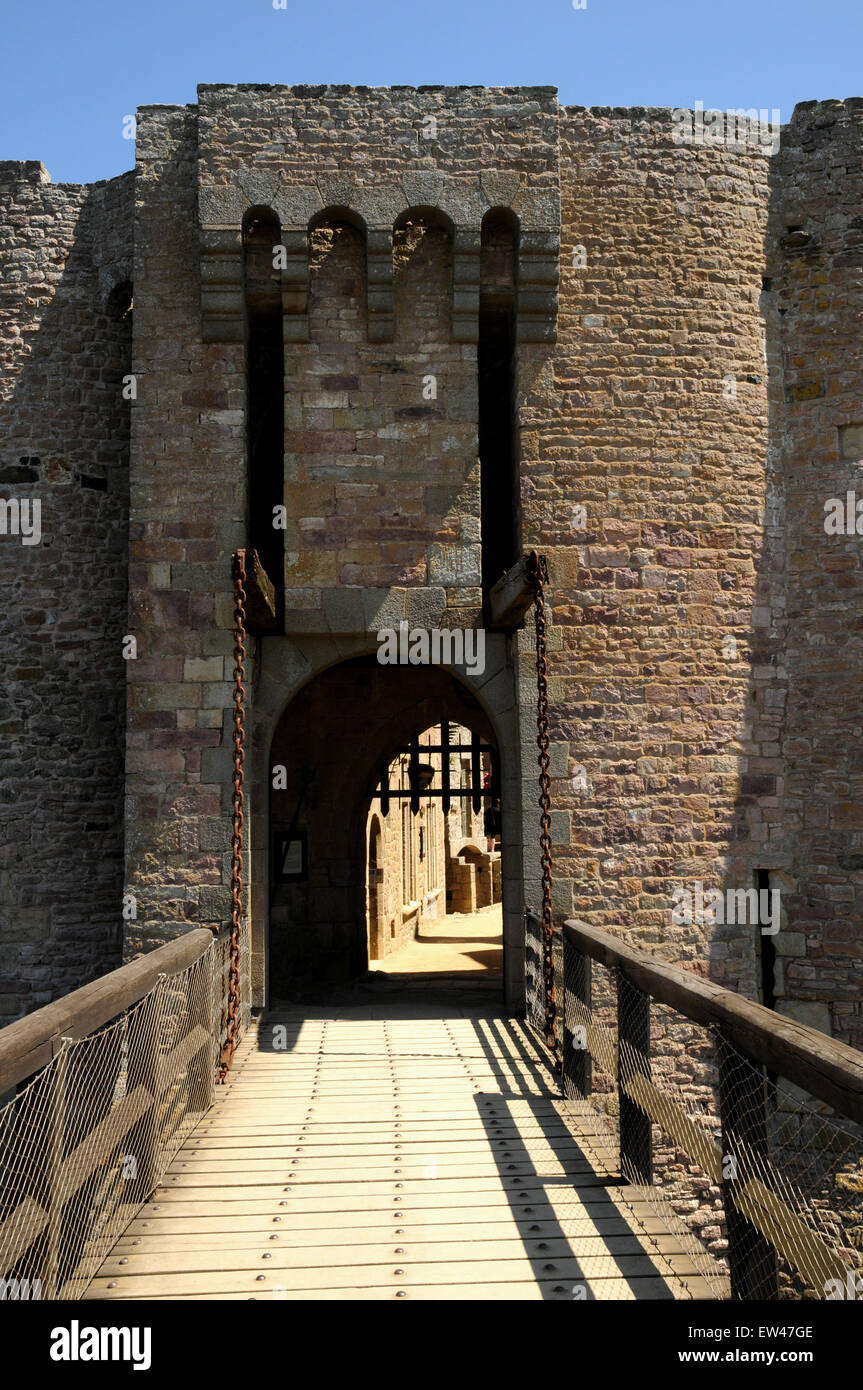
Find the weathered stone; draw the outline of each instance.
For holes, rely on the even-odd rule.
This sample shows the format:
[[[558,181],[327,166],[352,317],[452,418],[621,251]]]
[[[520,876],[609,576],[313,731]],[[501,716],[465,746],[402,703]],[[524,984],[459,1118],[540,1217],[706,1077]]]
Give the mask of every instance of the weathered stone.
[[[863,800],[859,535],[825,532],[825,505],[860,489],[862,361],[857,233],[863,113],[855,101],[800,106],[773,157],[739,142],[706,150],[675,147],[667,110],[561,109],[550,89],[357,89],[202,86],[197,107],[144,107],[138,124],[137,173],[88,188],[51,185],[41,164],[0,164],[3,207],[0,343],[7,383],[0,479],[5,498],[42,497],[46,546],[15,546],[0,634],[10,714],[4,721],[4,912],[34,938],[14,946],[23,1008],[114,963],[123,886],[145,905],[127,936],[132,950],[226,910],[205,893],[228,886],[233,600],[229,555],[247,543],[242,221],[253,203],[272,207],[303,273],[304,312],[293,270],[281,284],[284,329],[285,631],[248,646],[250,716],[258,778],[248,777],[257,903],[267,902],[268,787],[261,775],[285,703],[325,668],[373,656],[379,627],[481,625],[481,544],[489,535],[477,462],[477,316],[482,217],[492,204],[520,219],[515,376],[519,552],[537,547],[549,560],[547,608],[557,907],[619,928],[754,998],[761,986],[754,932],[671,922],[670,893],[682,879],[740,886],[766,871],[783,891],[778,1006],[802,1008],[851,1042],[863,1038],[859,997],[845,997],[861,960]],[[534,638],[530,627],[503,638],[471,690],[508,732],[507,912],[538,902]],[[323,923],[331,952],[349,956],[356,903],[344,920]],[[135,236],[134,349],[124,289]],[[308,229],[324,208],[347,208],[348,218]],[[507,979],[520,979],[520,947],[511,933]],[[120,388],[134,360],[138,396],[127,402]],[[122,770],[124,684],[129,718],[125,785]],[[255,954],[262,961],[265,921],[255,921]],[[419,144],[430,114],[441,138]],[[124,635],[139,649],[123,662]]]

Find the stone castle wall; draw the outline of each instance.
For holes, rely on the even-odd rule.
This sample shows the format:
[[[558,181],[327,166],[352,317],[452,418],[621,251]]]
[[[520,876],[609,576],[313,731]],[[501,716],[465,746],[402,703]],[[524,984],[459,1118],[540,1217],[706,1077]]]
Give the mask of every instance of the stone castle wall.
[[[138,900],[125,951],[152,946],[194,924],[224,925],[229,917],[232,601],[228,558],[248,537],[242,221],[253,206],[272,209],[289,257],[281,278],[285,345],[285,634],[248,642],[255,766],[266,766],[280,702],[335,658],[374,652],[376,627],[405,617],[428,626],[480,623],[476,356],[480,229],[490,207],[510,208],[521,222],[517,367],[518,545],[546,553],[551,573],[550,655],[556,911],[620,929],[656,952],[755,997],[761,968],[757,925],[674,924],[674,885],[751,888],[759,871],[784,893],[774,981],[778,1008],[859,1042],[859,926],[863,865],[859,755],[858,538],[824,533],[823,502],[855,489],[863,450],[857,306],[861,293],[860,102],[800,106],[773,157],[753,147],[679,147],[669,111],[559,108],[552,89],[201,87],[197,107],[145,107],[139,112],[136,173],[88,188],[50,185],[37,165],[2,164],[3,243],[12,271],[1,287],[5,431],[1,495],[43,497],[43,545],[0,536],[8,560],[0,650],[13,656],[3,781],[9,798],[0,897],[9,912],[10,1010],[36,1005],[116,960],[124,785],[127,798],[125,887]],[[533,640],[530,621],[496,659],[495,708],[519,714],[514,778],[505,788],[504,868],[511,949],[520,898],[538,901]],[[267,834],[252,834],[253,917],[267,902]],[[134,349],[113,289],[134,278]],[[128,678],[125,784],[119,760],[122,679]],[[558,235],[561,277],[556,344],[549,336]],[[129,614],[124,609],[130,414]],[[132,370],[138,389],[130,410],[116,386]],[[138,659],[122,664],[122,633],[137,637]],[[518,994],[519,966],[509,966],[510,999]]]
[[[130,671],[127,880],[140,906],[126,949],[157,943],[192,922],[224,923],[228,916],[226,849],[230,842],[230,581],[225,557],[244,543],[247,505],[242,227],[251,207],[272,208],[292,259],[285,276],[285,629],[291,641],[300,635],[357,637],[374,653],[378,626],[407,617],[431,626],[476,623],[480,616],[476,397],[476,351],[481,223],[486,211],[504,200],[524,221],[524,286],[544,270],[549,235],[556,239],[556,104],[548,88],[489,94],[471,89],[353,93],[339,89],[202,88],[200,109],[143,108],[138,119],[136,367],[143,380],[133,420],[133,472],[130,541],[130,626],[141,631],[140,659]],[[416,244],[395,225],[414,209],[432,207],[440,220]],[[252,832],[252,894],[268,884],[267,848]],[[438,121],[432,152],[416,154],[426,114]],[[437,400],[424,402],[421,381],[431,371],[437,378]],[[479,147],[496,151],[503,169],[488,173]],[[340,228],[319,238],[313,222],[322,215]],[[368,141],[381,158],[358,160]],[[544,290],[536,293],[534,318],[541,318]],[[331,899],[347,886],[329,883]],[[274,724],[256,736],[273,740]],[[250,681],[252,718],[258,695]]]
[[[539,435],[537,466],[524,472],[526,541],[549,553],[553,618],[562,645],[552,660],[553,739],[562,743],[553,792],[559,909],[634,934],[643,946],[750,993],[754,988],[752,932],[671,924],[671,892],[674,882],[748,882],[760,849],[763,819],[775,796],[775,767],[767,777],[759,733],[753,729],[752,649],[763,541],[767,422],[761,290],[769,160],[759,149],[683,148],[673,143],[670,111],[566,110],[561,131],[562,241],[559,339],[552,367],[523,411],[522,429]],[[736,638],[736,660],[724,656],[725,637]]]
[[[129,666],[128,700],[126,880],[138,903],[138,915],[127,934],[127,953],[161,942],[194,924],[218,927],[230,918],[230,777],[229,773],[233,603],[229,556],[245,542],[244,376],[242,346],[201,342],[199,243],[196,196],[197,114],[194,108],[150,107],[138,115],[135,226],[136,317],[134,362],[140,388],[132,419],[133,460],[129,544],[130,582],[129,625],[138,638],[138,660]]]
[[[241,337],[243,306],[235,249],[245,214],[255,205],[274,212],[291,262],[282,277],[285,332],[286,631],[363,631],[394,588],[428,589],[427,599],[414,595],[416,612],[435,604],[451,612],[450,622],[475,623],[480,613],[480,490],[477,460],[477,324],[482,220],[491,207],[506,206],[522,220],[525,245],[536,257],[558,226],[557,106],[552,89],[202,87],[200,91],[199,174],[205,333],[229,342]],[[536,272],[532,260],[521,267],[526,290]]]
[[[825,532],[829,499],[863,498],[863,342],[858,328],[863,305],[863,101],[801,103],[783,138],[774,172],[767,262],[780,368],[773,406],[774,464],[781,473],[784,512],[771,523],[781,528],[786,558],[775,602],[784,620],[782,658],[788,694],[774,755],[786,787],[781,816],[772,837],[789,879],[788,928],[779,934],[781,988],[799,1018],[862,1047],[861,982],[863,978],[863,694],[860,689],[863,666],[863,507],[855,534]]]
[[[54,185],[39,162],[6,162],[0,172],[0,498],[41,505],[41,543],[29,545],[9,528],[0,537],[2,597],[0,604],[3,704],[0,720],[0,797],[4,806],[0,839],[0,936],[3,946],[0,1022],[48,1001],[120,963],[122,936],[123,850],[123,752],[126,610],[130,402],[123,397],[123,378],[131,369],[132,326],[130,312],[132,174],[89,186]]]

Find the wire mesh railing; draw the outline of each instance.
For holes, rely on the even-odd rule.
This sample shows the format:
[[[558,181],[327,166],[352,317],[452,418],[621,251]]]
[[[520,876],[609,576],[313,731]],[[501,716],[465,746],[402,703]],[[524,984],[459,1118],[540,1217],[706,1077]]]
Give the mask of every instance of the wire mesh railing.
[[[603,931],[568,922],[563,928],[563,1090],[572,1106],[597,1116],[618,1150],[621,1175],[632,1184],[693,1271],[705,1281],[715,1298],[824,1299],[859,1297],[863,1289],[863,1059],[854,1050],[623,944]]]
[[[219,1047],[226,1011],[228,944],[200,928],[10,1026],[0,1034],[0,1085],[11,1097],[0,1108],[0,1299],[74,1299],[80,1297],[113,1244],[160,1181],[172,1158],[213,1101]],[[245,1031],[250,1017],[247,927],[241,935],[241,999],[239,1033]]]

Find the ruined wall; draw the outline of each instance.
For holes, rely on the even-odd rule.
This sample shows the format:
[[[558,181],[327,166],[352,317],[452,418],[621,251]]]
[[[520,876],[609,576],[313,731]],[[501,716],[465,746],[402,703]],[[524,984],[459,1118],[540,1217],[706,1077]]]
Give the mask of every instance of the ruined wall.
[[[780,736],[786,788],[781,833],[789,880],[788,929],[778,937],[784,1010],[859,1047],[863,1042],[860,995],[863,978],[863,757],[860,740],[863,733],[863,508],[857,521],[856,502],[863,499],[863,346],[859,328],[863,303],[863,100],[801,103],[783,134],[772,187],[769,265],[782,371],[775,408],[775,441],[785,489],[787,639],[788,705]],[[838,512],[841,524],[827,533],[828,516]],[[852,529],[845,517],[850,493]]]
[[[751,886],[780,788],[778,758],[758,725],[753,670],[758,634],[766,478],[767,411],[761,298],[769,158],[759,150],[676,146],[669,111],[570,108],[561,122],[561,334],[554,360],[521,407],[522,435],[536,436],[535,461],[524,469],[525,541],[548,552],[552,581],[552,759],[557,909],[621,931],[648,949],[752,994],[755,987],[754,928],[672,924],[671,891],[676,882]]]
[[[2,571],[0,626],[4,700],[0,726],[0,797],[4,806],[0,853],[0,927],[3,949],[0,1019],[3,1023],[72,989],[119,963],[122,917],[124,665],[130,402],[123,399],[123,378],[131,369],[131,174],[89,186],[53,185],[40,162],[0,162],[0,499],[41,505],[41,539],[26,545],[9,520],[1,537]]]

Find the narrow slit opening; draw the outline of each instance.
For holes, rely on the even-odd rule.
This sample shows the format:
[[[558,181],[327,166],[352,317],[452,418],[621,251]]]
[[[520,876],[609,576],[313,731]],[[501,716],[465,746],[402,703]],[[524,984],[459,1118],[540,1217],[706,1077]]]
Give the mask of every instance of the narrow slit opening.
[[[505,209],[488,212],[483,220],[481,237],[479,326],[477,364],[478,378],[478,428],[481,488],[481,554],[483,590],[485,594],[517,560],[517,523],[515,397],[515,322],[517,231],[515,216]]]
[[[246,216],[243,229],[246,330],[248,498],[248,543],[257,553],[276,592],[277,609],[281,615],[284,593],[284,528],[276,523],[284,503],[284,352],[280,271],[275,264],[274,247],[280,243],[280,224],[274,213],[266,208],[254,208]]]

